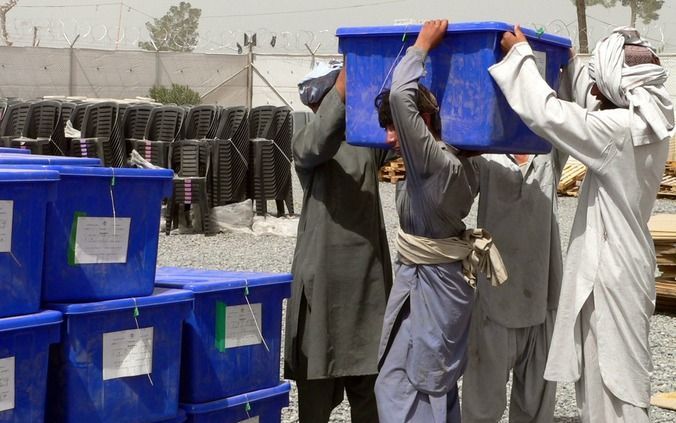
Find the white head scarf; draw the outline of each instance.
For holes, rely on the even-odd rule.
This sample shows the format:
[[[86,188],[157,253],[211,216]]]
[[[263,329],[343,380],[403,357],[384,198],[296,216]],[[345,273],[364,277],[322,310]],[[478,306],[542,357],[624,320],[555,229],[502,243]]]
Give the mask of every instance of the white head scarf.
[[[320,62],[298,83],[300,100],[306,105],[318,104],[334,85],[338,75],[342,67],[342,62],[336,61],[332,61],[328,63]]]
[[[670,138],[674,123],[674,111],[670,96],[664,85],[669,73],[662,67],[655,64],[642,64],[628,67],[625,63],[624,45],[628,44],[646,47],[655,53],[650,44],[642,38],[636,29],[628,27],[621,27],[614,30],[610,36],[598,42],[588,66],[590,76],[604,96],[618,106],[629,108],[632,114],[632,123],[631,132],[634,145],[642,145]]]

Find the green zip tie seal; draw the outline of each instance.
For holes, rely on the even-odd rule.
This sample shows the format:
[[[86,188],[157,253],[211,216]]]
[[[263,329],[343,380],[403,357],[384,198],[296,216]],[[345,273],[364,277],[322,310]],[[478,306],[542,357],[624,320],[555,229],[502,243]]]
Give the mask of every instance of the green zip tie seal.
[[[249,402],[247,401],[245,405],[245,410],[247,413],[248,414],[251,410],[251,406]]]
[[[139,316],[140,314],[139,310],[137,306],[135,306],[133,312],[133,314],[134,318],[140,317]]]
[[[247,296],[249,295],[249,290],[248,286],[245,286],[244,291],[245,289],[244,295]]]
[[[86,216],[86,213],[81,211],[76,211],[74,214],[69,242],[68,251],[68,263],[71,267],[76,265],[75,260],[75,251],[77,235],[77,226],[79,217],[83,217]]]
[[[215,325],[215,345],[216,349],[220,352],[225,352],[226,348],[225,346],[226,328],[226,307],[225,303],[221,302],[216,302]]]
[[[541,27],[537,29],[536,32],[537,37],[540,38],[544,35],[545,31],[543,27]]]
[[[111,186],[114,187],[116,182],[115,177],[113,174],[111,181]]]

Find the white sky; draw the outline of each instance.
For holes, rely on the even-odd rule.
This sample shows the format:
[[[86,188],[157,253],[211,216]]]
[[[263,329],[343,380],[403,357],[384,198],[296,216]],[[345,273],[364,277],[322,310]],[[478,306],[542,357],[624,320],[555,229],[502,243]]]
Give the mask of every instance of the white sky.
[[[339,26],[388,25],[399,19],[448,18],[452,21],[479,21],[494,20],[534,27],[544,27],[546,31],[576,37],[577,27],[575,6],[571,0],[351,0],[338,1],[318,0],[252,0],[244,1],[222,0],[192,0],[191,5],[202,9],[199,31],[201,38],[197,51],[232,52],[236,41],[241,42],[243,32],[257,32],[260,51],[305,51],[303,45],[306,41],[314,48],[318,43],[322,44],[321,52],[335,53],[336,49],[334,33]],[[146,40],[145,22],[164,15],[171,5],[179,4],[177,0],[18,0],[18,6],[8,14],[8,28],[11,40],[17,45],[32,45],[33,27],[37,27],[41,46],[66,47],[64,32],[71,41],[77,33],[82,34],[76,47],[114,48],[119,35],[120,39],[119,48],[131,49],[140,40]],[[660,19],[647,27],[639,22],[638,27],[657,46],[664,45],[665,52],[676,53],[676,6],[672,0],[666,0],[660,12]],[[590,46],[613,27],[628,24],[630,12],[628,8],[617,6],[611,9],[599,7],[588,8],[588,25],[590,29]],[[277,35],[277,46],[273,49],[267,45],[272,35]]]

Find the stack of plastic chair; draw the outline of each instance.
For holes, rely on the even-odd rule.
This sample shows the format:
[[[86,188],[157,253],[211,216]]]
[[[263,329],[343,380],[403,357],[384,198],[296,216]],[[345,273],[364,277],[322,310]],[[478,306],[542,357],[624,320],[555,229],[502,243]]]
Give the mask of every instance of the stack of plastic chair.
[[[212,208],[246,200],[247,196],[247,174],[249,166],[249,127],[248,112],[246,107],[233,107],[222,110],[219,127],[214,140],[211,140],[211,175],[209,189]]]
[[[272,106],[260,106],[251,109],[249,116],[250,139],[249,154],[248,183],[248,196],[255,201],[257,214],[265,214],[267,211],[267,199],[274,196],[274,179],[273,146],[272,141],[267,138],[276,107]]]
[[[178,227],[178,211],[181,204],[187,212],[192,204],[198,204],[199,208],[203,231],[205,235],[211,235],[210,214],[210,207],[207,187],[210,170],[210,144],[208,140],[192,140],[185,139],[172,142],[170,150],[170,162],[175,173],[172,196],[167,205],[166,214],[166,226],[165,231],[168,236],[173,228]],[[192,226],[189,217],[189,213],[185,213],[188,226]]]
[[[0,100],[0,120],[1,120],[5,113],[8,106],[8,102],[4,99]]]
[[[267,201],[273,199],[277,202],[277,216],[284,216],[284,202],[290,213],[294,214],[291,181],[291,140],[293,133],[293,124],[289,108],[283,107],[262,106],[252,109],[250,118],[251,134],[249,177],[250,197],[256,201],[256,213],[260,215],[267,215]]]
[[[70,140],[70,151],[71,155],[79,157],[95,157],[101,159],[104,166],[109,167],[114,166],[119,160],[113,147],[111,140],[114,134],[114,129],[117,122],[118,106],[117,102],[102,102],[92,104],[86,107],[80,131],[82,137]]]
[[[11,140],[21,136],[23,129],[30,107],[30,103],[26,102],[18,102],[9,104],[0,124],[0,141],[4,147],[11,147]]]
[[[185,112],[183,108],[176,106],[162,106],[152,108],[141,140],[132,140],[130,143],[133,149],[137,150],[144,158],[154,165],[166,168],[172,167],[169,159],[171,143],[180,138],[184,122]]]
[[[313,116],[313,112],[297,111],[292,111],[291,113],[293,121],[293,133],[294,135],[302,129],[309,123]]]
[[[69,155],[69,141],[65,135],[65,127],[76,107],[76,103],[66,102],[62,102],[60,107],[59,118],[56,126],[51,136],[54,145],[54,149],[56,150],[55,154],[64,155]]]
[[[144,139],[151,113],[156,106],[151,104],[137,104],[129,107],[125,112],[121,126],[122,135],[125,141],[127,153],[131,153],[132,150],[136,150],[140,154],[148,161],[156,165],[159,159],[158,157],[154,157],[150,142]],[[166,161],[162,167],[166,167]]]
[[[128,103],[119,103],[117,106],[117,115],[109,141],[111,153],[111,161],[109,165],[113,167],[124,167],[126,164],[127,152],[126,145],[126,141],[124,137],[122,128],[123,122],[123,118],[129,105]]]
[[[38,101],[30,104],[28,112],[22,131],[21,137],[10,140],[8,147],[28,149],[34,154],[55,155],[66,155],[55,142],[52,138],[55,129],[59,123],[61,103],[54,101]]]
[[[85,102],[76,104],[74,111],[73,110],[69,119],[72,127],[76,130],[81,131],[83,122],[84,122],[84,118],[87,107],[94,103]]]
[[[293,117],[289,108],[285,107],[281,107],[276,110],[273,122],[275,126],[270,128],[270,138],[275,142],[275,159],[276,193],[275,197],[278,213],[278,215],[283,215],[284,203],[290,214],[294,214],[291,168],[292,164],[292,149],[291,145],[293,136]]]
[[[184,126],[183,138],[188,139],[213,139],[215,136],[219,126],[220,108],[214,105],[199,105],[191,108],[187,114]]]

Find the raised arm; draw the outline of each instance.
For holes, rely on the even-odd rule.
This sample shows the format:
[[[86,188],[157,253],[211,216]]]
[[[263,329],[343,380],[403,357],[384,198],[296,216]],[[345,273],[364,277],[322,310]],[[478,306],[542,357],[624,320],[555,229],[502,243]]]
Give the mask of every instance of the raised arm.
[[[431,21],[435,23],[444,22],[431,29],[429,23],[425,24],[414,46],[408,49],[406,54],[394,70],[390,95],[390,105],[395,128],[397,132],[407,172],[407,181],[415,183],[424,180],[434,172],[450,170],[448,157],[443,150],[444,145],[436,140],[428,128],[418,109],[417,103],[418,89],[418,81],[424,72],[424,62],[429,50],[441,41],[446,31],[447,21]],[[456,160],[456,168],[461,167],[460,162]]]
[[[313,118],[308,124],[293,137],[292,144],[292,153],[296,168],[300,170],[308,170],[320,165],[332,158],[337,152],[345,138],[345,106],[344,69],[343,67],[333,89],[325,96]]]
[[[509,51],[501,62],[491,67],[489,71],[504,94],[510,105],[531,130],[551,143],[556,148],[574,157],[593,170],[599,170],[612,150],[611,145],[622,124],[617,114],[598,112],[591,112],[577,104],[559,99],[539,74],[531,48],[524,38],[511,45]]]

